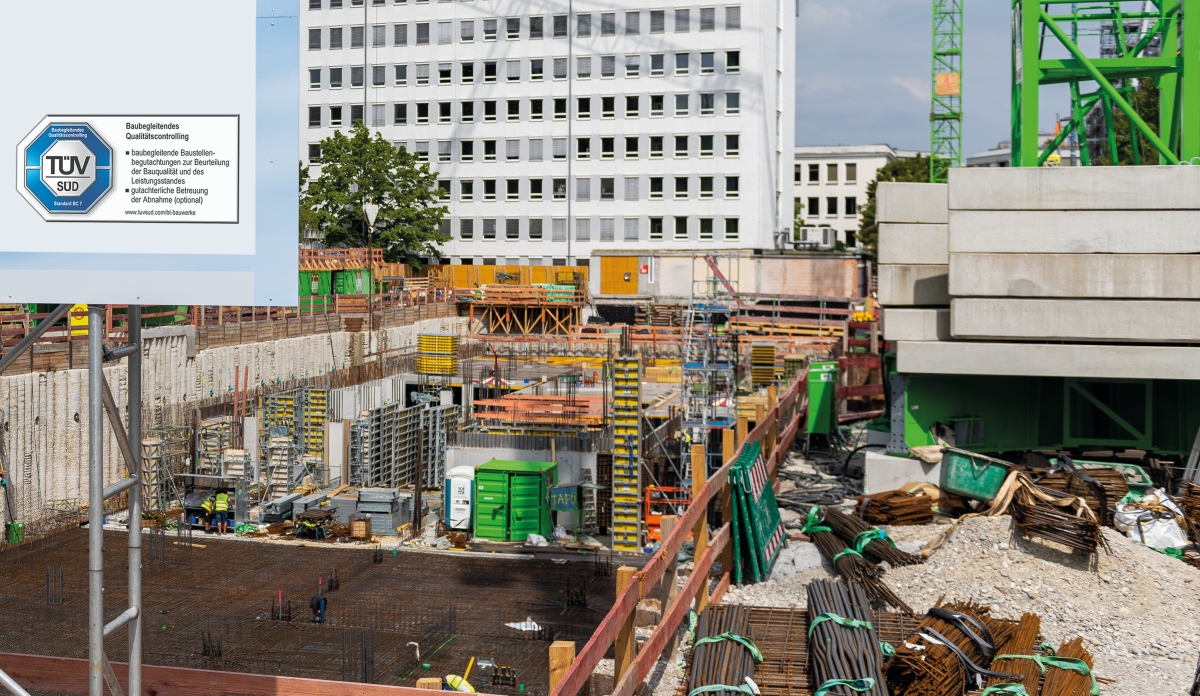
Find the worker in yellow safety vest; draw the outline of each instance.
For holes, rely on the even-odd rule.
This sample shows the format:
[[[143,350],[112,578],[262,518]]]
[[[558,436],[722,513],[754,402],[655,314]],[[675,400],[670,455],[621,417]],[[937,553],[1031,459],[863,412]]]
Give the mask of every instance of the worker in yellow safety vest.
[[[215,508],[215,500],[213,496],[209,496],[204,501],[201,506],[204,511],[204,519],[206,534],[211,534],[212,528],[213,515]]]
[[[218,535],[227,534],[229,502],[229,497],[225,489],[221,489],[215,497],[215,512]]]
[[[445,677],[445,683],[450,688],[446,690],[468,693],[476,693],[474,688],[461,676],[450,674]]]

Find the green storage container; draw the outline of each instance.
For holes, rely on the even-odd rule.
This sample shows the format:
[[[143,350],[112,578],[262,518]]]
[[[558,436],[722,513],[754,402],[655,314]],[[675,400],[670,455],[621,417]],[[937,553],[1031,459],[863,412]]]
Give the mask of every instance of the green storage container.
[[[332,271],[299,271],[299,297],[307,297],[315,295],[332,295]]]
[[[502,460],[492,460],[477,467],[475,475],[476,492],[473,519],[474,534],[478,538],[494,541],[526,541],[529,534],[538,534],[549,539],[551,532],[549,501],[549,489],[557,483],[557,465],[552,462],[537,462]]]
[[[371,271],[367,269],[352,269],[352,270],[333,271],[333,294],[368,294],[371,290]]]
[[[981,501],[989,501],[994,499],[1011,469],[1016,468],[1013,464],[976,453],[950,447],[944,447],[941,465],[940,488],[946,492]]]
[[[23,541],[25,537],[25,533],[24,522],[9,522],[5,524],[5,536],[7,543],[18,543]]]
[[[836,427],[836,415],[837,361],[812,362],[809,367],[807,382],[808,403],[806,424],[808,433],[827,435],[833,432]]]

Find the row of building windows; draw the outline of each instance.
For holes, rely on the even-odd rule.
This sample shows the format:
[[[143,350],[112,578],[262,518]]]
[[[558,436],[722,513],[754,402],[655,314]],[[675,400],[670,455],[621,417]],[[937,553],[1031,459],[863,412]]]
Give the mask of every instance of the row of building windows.
[[[675,217],[647,217],[646,236],[642,237],[643,217],[610,218],[602,217],[595,220],[589,217],[574,218],[573,240],[577,242],[654,241],[672,240],[689,241],[693,230],[697,241],[735,241],[739,239],[739,219],[734,217],[718,218],[677,216]],[[453,237],[456,230],[458,239],[469,241],[480,240],[537,241],[566,242],[568,238],[568,218],[550,218],[549,240],[545,236],[545,218],[443,218],[439,230],[445,237]],[[619,241],[617,235],[618,228],[622,231]],[[596,229],[593,235],[593,221]]]
[[[821,197],[808,197],[804,216],[808,218],[817,218],[822,217]],[[858,206],[856,196],[844,197],[841,209],[844,211],[841,216],[850,217],[858,216]],[[824,217],[839,217],[839,197],[825,197]],[[800,198],[795,200],[799,202]]]
[[[548,62],[553,80],[564,80],[569,78],[569,60],[564,57],[507,60],[458,61],[458,84],[498,84],[500,67],[505,69],[505,82],[521,82],[526,74],[531,82],[543,82]],[[371,87],[433,85],[431,68],[436,71],[436,85],[454,85],[455,62],[409,64],[405,63],[379,64],[370,66]],[[308,68],[310,90],[318,90],[327,85],[331,89],[340,89],[344,86],[362,88],[366,77],[364,66]],[[666,76],[668,56],[673,60],[672,74],[682,76],[691,74],[694,65],[693,54],[688,52],[648,54],[648,73],[651,77]],[[619,57],[615,55],[601,55],[598,61],[593,61],[594,56],[577,56],[575,60],[575,77],[583,81],[596,75],[593,70],[598,66],[600,79],[616,78]],[[642,54],[623,54],[624,78],[641,77],[643,67]],[[700,75],[715,75],[717,68],[717,52],[699,52],[698,71]],[[724,74],[740,74],[740,50],[725,51]],[[349,72],[349,85],[344,83]],[[480,64],[483,72],[476,71]]]
[[[817,184],[821,182],[820,174],[821,170],[821,164],[807,164],[807,178],[803,176],[803,169],[797,165],[794,176],[794,183],[800,183]],[[846,163],[840,166],[844,169],[844,178],[841,183],[852,184],[857,183],[857,163]],[[824,183],[831,184],[839,183],[839,163],[826,163],[825,168],[826,175]]]
[[[568,38],[570,17],[564,14],[551,16],[549,23],[543,15],[496,18],[447,20],[413,23],[412,41],[414,45],[431,45],[436,30],[436,44],[451,44],[455,40],[455,20],[458,24],[457,38],[460,43],[472,43],[477,40],[496,41],[501,37],[510,41],[523,39]],[[598,28],[594,23],[594,14],[575,14],[575,36],[581,38],[596,36],[637,35],[642,33],[642,10],[624,11],[624,24],[618,29],[618,12],[600,13]],[[326,47],[332,50],[365,48],[367,39],[365,25],[349,26],[349,43],[346,45],[346,26],[310,27],[308,33],[308,50],[321,50]],[[717,7],[704,7],[695,14],[688,8],[675,9],[672,14],[674,33],[687,33],[696,28],[702,32],[717,30]],[[392,46],[408,46],[410,40],[409,23],[373,24],[370,28],[370,46],[377,48]],[[649,10],[649,34],[666,33],[667,10]],[[741,30],[741,6],[725,6],[723,29],[728,30]],[[390,45],[388,37],[389,25],[392,31]],[[698,15],[698,23],[692,20]]]
[[[643,137],[647,140],[649,160],[665,158],[665,144],[672,144],[672,157],[681,159],[693,156],[693,142],[698,148],[695,152],[700,158],[715,157],[715,144],[723,142],[723,156],[729,158],[740,157],[740,135],[724,133],[723,138],[710,134],[697,135],[601,137],[575,137],[575,160],[615,160],[619,143],[624,145],[624,159],[640,159]],[[414,141],[412,151],[420,161],[453,162],[457,143],[458,162],[500,162],[499,149],[502,142],[505,152],[503,161],[516,162],[521,161],[521,139],[495,140],[448,139],[436,141],[436,153],[430,149],[430,141]],[[527,138],[525,160],[533,162],[546,161],[545,138]],[[550,159],[563,162],[569,158],[569,140],[565,138],[550,138]],[[308,159],[311,164],[320,164],[320,144],[310,143],[308,147]],[[404,142],[395,142],[396,147],[408,147]],[[481,149],[477,151],[476,142],[481,143]],[[598,145],[598,152],[592,149]]]
[[[588,121],[597,115],[601,120],[618,118],[635,119],[647,115],[651,118],[725,115],[736,116],[740,114],[740,92],[702,92],[697,94],[681,93],[670,95],[637,95],[590,97],[576,97],[575,119]],[[503,121],[518,122],[524,119],[538,123],[547,119],[546,108],[548,102],[552,109],[551,118],[556,121],[568,120],[568,98],[534,99],[481,100],[482,108],[477,110],[478,102],[471,100],[457,102],[457,121],[462,124],[499,122],[501,118],[500,108],[503,103]],[[423,125],[431,123],[450,124],[455,122],[455,101],[435,102],[392,102],[390,123],[386,103],[372,104],[371,126],[378,127],[389,125],[409,125],[411,108],[412,124]],[[308,127],[313,128],[349,125],[363,118],[363,104],[351,104],[348,114],[344,105],[328,105],[328,121],[323,121],[323,107],[315,105],[308,106]],[[723,97],[723,109],[718,107],[718,94]],[[526,109],[522,110],[522,102],[527,102]]]
[[[702,200],[715,199],[718,185],[723,183],[723,198],[727,200],[740,199],[740,177],[735,175],[714,176],[710,175],[682,175],[673,177],[653,176],[646,177],[648,188],[643,190],[643,177],[598,177],[599,188],[594,191],[593,184],[596,180],[591,177],[575,177],[575,199],[579,201],[618,201],[618,183],[623,184],[623,200],[631,201],[641,200],[644,190],[648,200],[664,200],[669,197],[678,200],[686,200],[695,196]],[[485,201],[542,201],[547,199],[544,184],[550,182],[549,200],[564,201],[568,199],[568,178],[535,178],[485,179],[464,178],[439,180],[438,184],[442,197],[449,200],[457,188],[457,202]],[[506,189],[502,195],[497,192],[500,186]],[[665,190],[668,185],[672,187],[670,191]]]

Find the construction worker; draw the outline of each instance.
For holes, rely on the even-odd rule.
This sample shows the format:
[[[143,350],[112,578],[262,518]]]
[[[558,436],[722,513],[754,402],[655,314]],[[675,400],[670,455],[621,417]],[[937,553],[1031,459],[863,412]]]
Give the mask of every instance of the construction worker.
[[[204,511],[204,521],[206,534],[212,534],[212,528],[213,516],[215,508],[215,498],[210,495],[204,501],[201,506]]]
[[[218,535],[227,534],[229,502],[229,497],[225,489],[221,489],[215,497],[215,512]]]
[[[325,615],[327,604],[327,599],[322,596],[318,595],[310,598],[310,609],[314,616],[311,622],[323,624],[325,621]]]
[[[474,688],[462,677],[457,675],[449,674],[444,678],[445,684],[442,690],[447,690],[468,693],[476,693]]]

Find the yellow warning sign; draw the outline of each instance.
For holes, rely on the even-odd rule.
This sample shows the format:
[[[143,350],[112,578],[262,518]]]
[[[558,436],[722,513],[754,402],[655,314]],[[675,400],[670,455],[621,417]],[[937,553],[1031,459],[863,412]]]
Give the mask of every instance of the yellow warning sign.
[[[69,324],[72,336],[88,336],[88,318],[87,314],[88,308],[88,304],[76,304],[71,307],[69,314]]]

